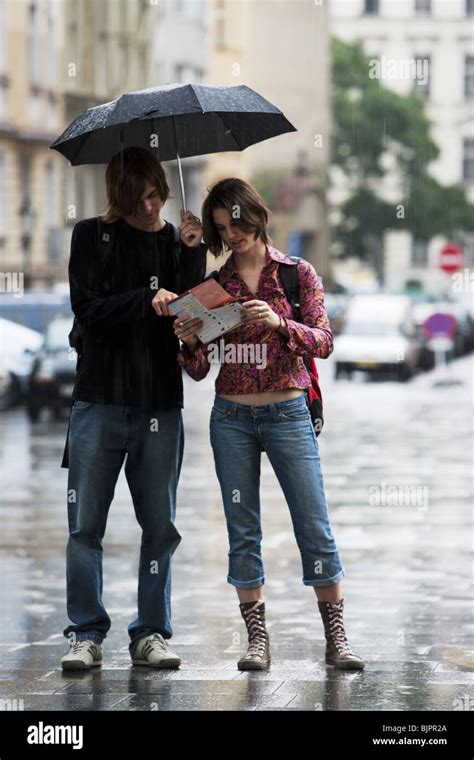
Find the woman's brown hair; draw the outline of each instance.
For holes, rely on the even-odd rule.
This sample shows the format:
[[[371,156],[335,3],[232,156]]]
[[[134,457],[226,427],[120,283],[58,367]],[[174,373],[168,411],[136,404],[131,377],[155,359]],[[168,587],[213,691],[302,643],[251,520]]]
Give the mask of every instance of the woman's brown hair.
[[[245,232],[254,232],[254,240],[260,239],[266,244],[269,240],[266,229],[270,212],[261,196],[251,185],[241,179],[229,178],[218,182],[210,189],[207,197],[202,206],[202,216],[203,236],[209,251],[216,257],[231,249],[225,245],[214,223],[212,212],[216,209],[223,209],[228,211],[237,226]]]
[[[107,196],[107,203],[104,218],[105,223],[112,223],[121,218],[135,214],[147,182],[155,186],[163,204],[168,199],[170,191],[165,172],[157,158],[148,149],[139,147],[128,147],[114,155],[108,164],[105,176]]]

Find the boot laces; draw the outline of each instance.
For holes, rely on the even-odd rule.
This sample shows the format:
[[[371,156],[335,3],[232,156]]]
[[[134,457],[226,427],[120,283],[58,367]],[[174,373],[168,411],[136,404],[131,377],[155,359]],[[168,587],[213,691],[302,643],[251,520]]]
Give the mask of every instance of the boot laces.
[[[340,654],[352,654],[351,648],[347,640],[342,619],[342,611],[339,606],[335,608],[331,605],[328,605],[329,629],[332,642]]]
[[[259,609],[260,605],[258,602],[254,607],[244,611],[248,634],[249,644],[247,656],[256,656],[263,658],[265,654],[265,650],[267,641],[267,633],[262,615]]]

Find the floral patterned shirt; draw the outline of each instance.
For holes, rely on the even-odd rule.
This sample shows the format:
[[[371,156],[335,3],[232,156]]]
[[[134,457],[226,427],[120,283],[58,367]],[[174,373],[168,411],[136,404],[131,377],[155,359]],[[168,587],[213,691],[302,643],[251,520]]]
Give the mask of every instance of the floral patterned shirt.
[[[199,344],[193,354],[184,344],[177,357],[178,363],[194,380],[200,380],[207,376],[212,361],[219,361],[221,365],[215,388],[217,395],[243,395],[291,388],[306,389],[310,384],[310,379],[302,358],[304,355],[327,358],[333,350],[333,337],[324,305],[324,292],[321,280],[310,263],[303,260],[297,263],[271,246],[267,246],[267,260],[261,272],[256,293],[251,292],[239,273],[232,254],[219,272],[219,284],[240,303],[256,298],[266,302],[277,314],[285,319],[289,337],[258,323],[238,326],[207,345]],[[280,262],[298,267],[300,310],[301,323],[292,319],[292,310],[279,277],[279,266]]]

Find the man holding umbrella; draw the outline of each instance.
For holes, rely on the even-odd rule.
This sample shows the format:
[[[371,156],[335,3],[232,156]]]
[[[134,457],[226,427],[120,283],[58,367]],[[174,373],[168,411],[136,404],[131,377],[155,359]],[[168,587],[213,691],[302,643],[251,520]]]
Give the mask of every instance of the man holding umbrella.
[[[132,663],[162,668],[178,668],[181,659],[169,648],[167,641],[172,635],[170,600],[171,586],[171,557],[181,539],[174,524],[177,487],[183,452],[183,431],[181,415],[183,396],[181,373],[176,360],[178,345],[166,305],[172,298],[203,280],[205,272],[205,246],[201,243],[202,231],[200,221],[189,212],[181,211],[180,233],[160,215],[170,191],[161,164],[147,148],[126,147],[112,158],[106,169],[107,205],[105,217],[81,220],[73,230],[69,270],[72,308],[81,327],[79,359],[64,463],[69,467],[68,496],[69,539],[67,550],[67,607],[71,624],[63,631],[72,646],[62,660],[63,670],[86,669],[102,663],[101,644],[112,624],[102,601],[102,543],[109,509],[120,470],[125,461],[125,473],[142,533],[138,586],[138,617],[128,626]],[[106,247],[105,262],[99,257]]]

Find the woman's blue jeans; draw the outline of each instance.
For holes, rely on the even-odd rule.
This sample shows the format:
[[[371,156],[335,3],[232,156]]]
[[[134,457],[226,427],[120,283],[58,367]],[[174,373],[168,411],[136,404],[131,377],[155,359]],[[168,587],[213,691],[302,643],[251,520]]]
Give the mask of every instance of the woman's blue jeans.
[[[183,453],[184,436],[180,409],[142,409],[134,407],[75,401],[72,407],[68,440],[69,458],[68,499],[69,539],[67,547],[67,612],[72,623],[64,631],[64,636],[78,640],[90,639],[100,644],[112,624],[102,601],[102,569],[103,551],[102,542],[116,483],[126,455],[125,473],[131,494],[136,517],[142,529],[138,584],[138,616],[128,627],[132,647],[137,639],[156,632],[169,639],[172,635],[170,598],[171,592],[171,557],[181,539],[175,526],[176,494]]]
[[[314,432],[305,395],[287,401],[259,406],[239,404],[216,396],[210,419],[210,433],[217,474],[221,487],[229,539],[229,560],[228,583],[242,589],[258,587],[264,583],[265,576],[261,553],[262,536],[259,493],[261,452],[265,451],[277,477],[289,507],[296,540],[301,554],[304,584],[310,586],[331,586],[345,575],[330,526],[320,463],[318,442]]]

